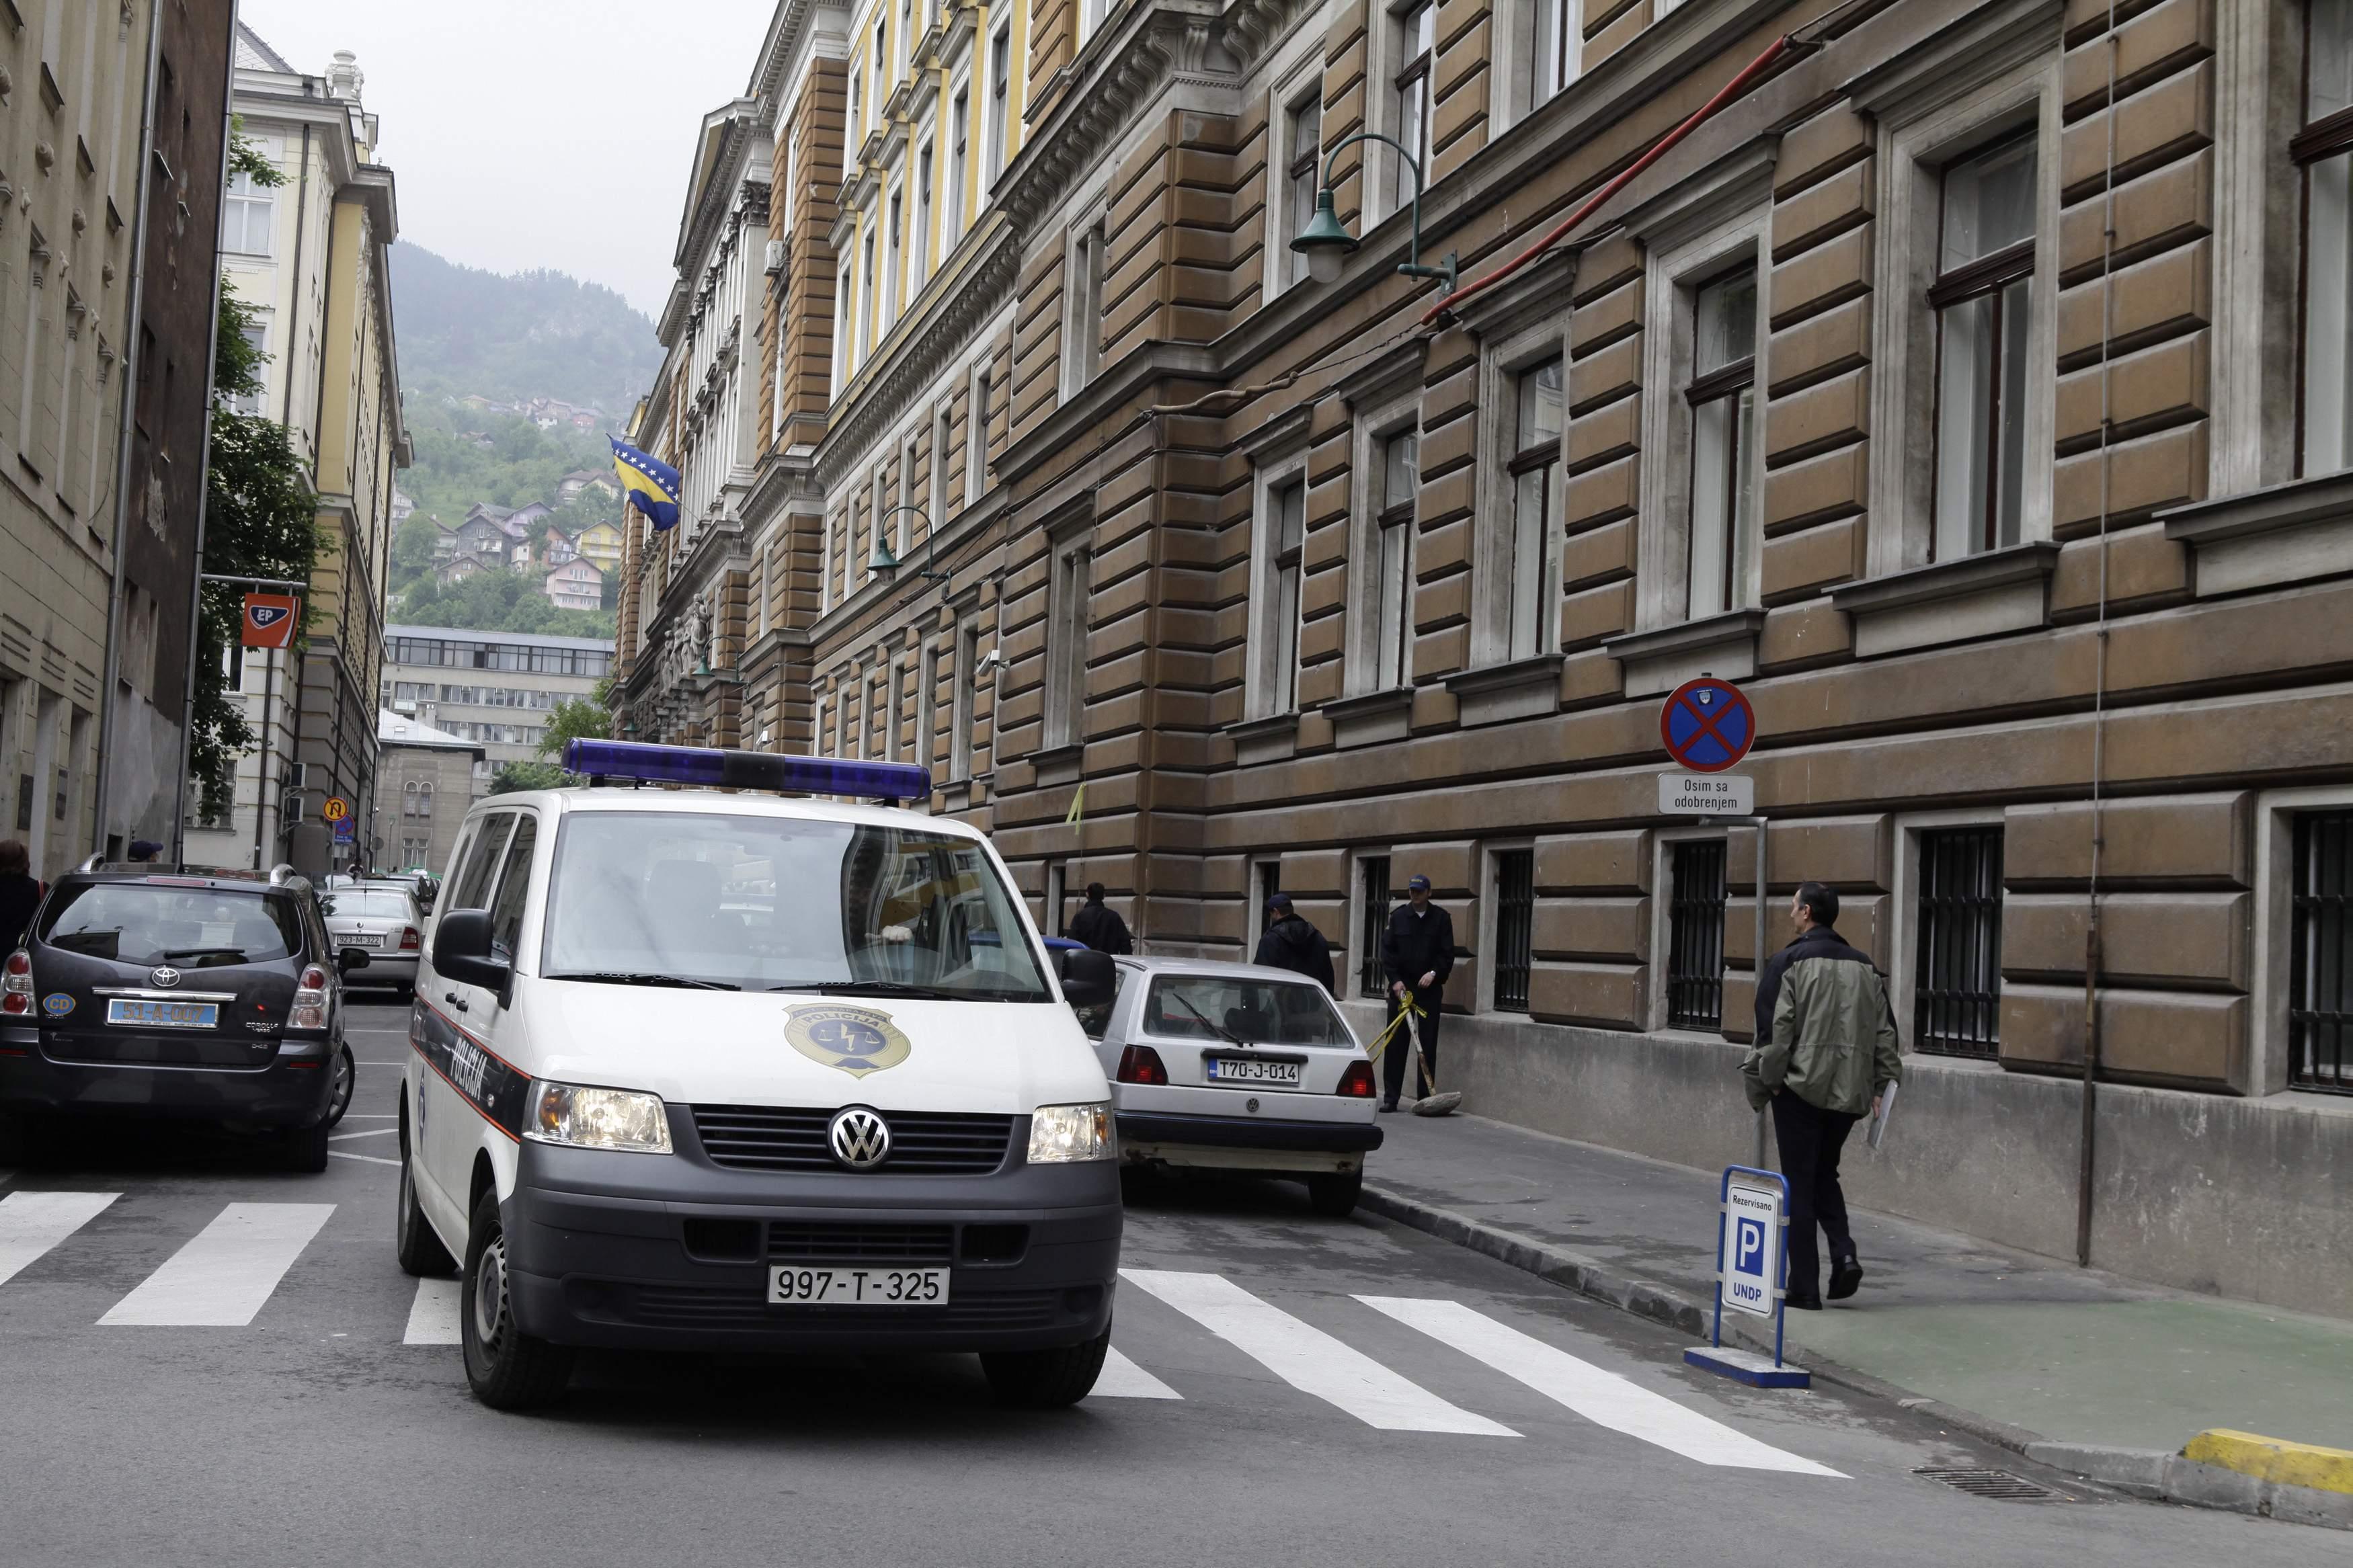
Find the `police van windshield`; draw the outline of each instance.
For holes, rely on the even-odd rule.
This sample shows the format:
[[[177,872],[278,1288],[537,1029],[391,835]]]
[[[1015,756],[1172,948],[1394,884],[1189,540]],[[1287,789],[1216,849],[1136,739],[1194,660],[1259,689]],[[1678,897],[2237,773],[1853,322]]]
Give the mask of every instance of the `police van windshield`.
[[[553,869],[540,973],[549,979],[672,981],[744,990],[932,996],[951,1000],[1044,1002],[1050,996],[1014,900],[977,843],[918,829],[795,818],[691,813],[579,812],[566,817]]]

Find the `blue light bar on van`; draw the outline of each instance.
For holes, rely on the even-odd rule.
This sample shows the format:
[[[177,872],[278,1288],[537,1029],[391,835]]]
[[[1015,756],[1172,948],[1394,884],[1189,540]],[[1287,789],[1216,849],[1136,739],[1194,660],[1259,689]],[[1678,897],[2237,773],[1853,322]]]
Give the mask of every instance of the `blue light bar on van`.
[[[926,797],[932,785],[928,770],[917,764],[856,761],[581,738],[566,745],[564,766],[571,773],[599,778],[688,784],[705,786],[901,800]]]

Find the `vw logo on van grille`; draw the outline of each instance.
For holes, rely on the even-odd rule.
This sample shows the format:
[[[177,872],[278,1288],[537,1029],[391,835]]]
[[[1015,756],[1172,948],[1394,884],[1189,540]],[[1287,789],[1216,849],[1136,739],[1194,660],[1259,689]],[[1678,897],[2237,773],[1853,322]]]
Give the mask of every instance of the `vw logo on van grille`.
[[[881,1164],[888,1156],[891,1140],[888,1125],[876,1111],[863,1107],[847,1107],[835,1114],[828,1126],[828,1145],[835,1159],[848,1170],[870,1170]]]

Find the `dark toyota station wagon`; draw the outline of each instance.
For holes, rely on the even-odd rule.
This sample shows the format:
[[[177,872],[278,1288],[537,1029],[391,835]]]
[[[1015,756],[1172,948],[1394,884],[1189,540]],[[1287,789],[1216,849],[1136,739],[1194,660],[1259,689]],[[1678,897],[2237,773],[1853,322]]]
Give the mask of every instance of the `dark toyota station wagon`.
[[[0,1152],[0,1161],[40,1150],[57,1121],[139,1118],[211,1121],[269,1132],[296,1169],[325,1170],[329,1131],[350,1103],[354,1063],[343,1041],[343,976],[367,961],[356,949],[336,956],[312,888],[284,866],[269,874],[91,864],[58,879],[40,905],[20,947],[6,956],[0,991],[0,1140],[25,1147]]]

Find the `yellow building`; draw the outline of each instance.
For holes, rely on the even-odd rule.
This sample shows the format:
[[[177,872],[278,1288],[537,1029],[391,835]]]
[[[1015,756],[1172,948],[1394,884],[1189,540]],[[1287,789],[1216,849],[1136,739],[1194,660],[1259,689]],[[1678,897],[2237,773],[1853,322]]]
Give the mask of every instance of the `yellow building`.
[[[619,525],[609,521],[600,521],[583,530],[574,541],[578,552],[608,574],[620,564],[623,550],[623,537]]]

